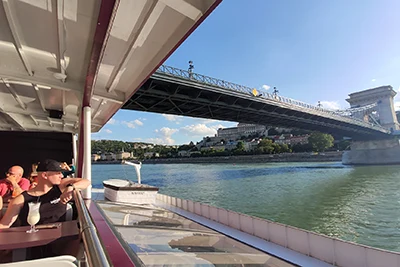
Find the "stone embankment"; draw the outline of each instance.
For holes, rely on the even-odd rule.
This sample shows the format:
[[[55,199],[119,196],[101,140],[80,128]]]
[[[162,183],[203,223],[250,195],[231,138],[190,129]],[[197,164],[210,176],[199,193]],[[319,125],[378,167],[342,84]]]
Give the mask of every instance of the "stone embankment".
[[[342,160],[342,156],[343,152],[326,152],[324,153],[286,153],[271,155],[250,155],[232,156],[210,157],[186,158],[167,158],[147,159],[143,161],[143,164],[165,164],[188,163],[256,163],[279,162],[337,162]]]
[[[121,164],[122,161],[120,160],[115,160],[111,161],[92,161],[92,164]]]

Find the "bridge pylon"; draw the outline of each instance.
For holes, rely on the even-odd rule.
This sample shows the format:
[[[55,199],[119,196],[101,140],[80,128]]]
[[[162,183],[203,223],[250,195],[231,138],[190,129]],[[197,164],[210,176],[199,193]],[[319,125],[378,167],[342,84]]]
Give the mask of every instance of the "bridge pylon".
[[[392,131],[399,130],[399,123],[398,123],[394,107],[394,103],[393,99],[396,93],[391,86],[381,86],[374,88],[349,94],[349,98],[345,100],[350,104],[351,108],[355,108],[372,104],[377,103],[376,110],[378,112],[380,125]],[[362,113],[354,113],[353,116],[363,120],[368,120],[368,114]]]

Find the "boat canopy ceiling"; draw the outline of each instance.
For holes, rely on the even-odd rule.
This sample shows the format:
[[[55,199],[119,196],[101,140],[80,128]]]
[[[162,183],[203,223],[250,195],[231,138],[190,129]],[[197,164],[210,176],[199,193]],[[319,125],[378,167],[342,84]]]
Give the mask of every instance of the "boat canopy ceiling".
[[[219,4],[220,0],[102,0],[3,0],[0,4],[0,130],[31,131],[57,131],[77,133],[84,96],[89,91],[89,102],[92,109],[92,132],[98,132],[152,73],[206,16]],[[109,26],[100,41],[96,31],[105,24]],[[108,4],[110,16],[104,15]],[[96,51],[96,42],[101,44]]]

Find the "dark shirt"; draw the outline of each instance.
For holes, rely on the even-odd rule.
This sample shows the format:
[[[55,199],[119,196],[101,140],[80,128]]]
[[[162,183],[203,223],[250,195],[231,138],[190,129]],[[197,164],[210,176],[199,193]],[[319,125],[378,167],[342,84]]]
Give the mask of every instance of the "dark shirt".
[[[35,196],[29,195],[27,191],[23,192],[22,194],[24,198],[24,203],[21,209],[17,219],[12,226],[28,226],[27,217],[29,212],[29,208],[28,203],[30,202],[41,203],[39,211],[40,215],[40,220],[38,224],[54,223],[61,220],[66,211],[66,205],[60,202],[60,196],[62,193],[58,186],[53,186],[47,193],[41,196]]]

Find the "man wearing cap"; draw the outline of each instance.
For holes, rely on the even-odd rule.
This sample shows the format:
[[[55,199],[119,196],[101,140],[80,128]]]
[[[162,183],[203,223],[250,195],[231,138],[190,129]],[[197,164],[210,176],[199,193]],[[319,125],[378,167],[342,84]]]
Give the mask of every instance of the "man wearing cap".
[[[28,179],[22,177],[24,172],[23,168],[19,166],[12,166],[6,173],[6,178],[0,180],[0,211],[2,208],[2,203],[8,203],[11,199],[16,197],[24,191],[29,189],[30,183]]]
[[[72,191],[77,190],[84,189],[90,185],[90,181],[82,178],[63,178],[62,172],[65,170],[61,167],[61,163],[50,159],[48,159],[40,162],[37,168],[37,185],[33,188],[24,192],[10,202],[10,204],[4,216],[0,221],[0,228],[7,228],[11,226],[28,226],[27,217],[29,211],[28,202],[40,202],[40,220],[38,224],[57,222],[66,210],[66,203],[72,199]]]

